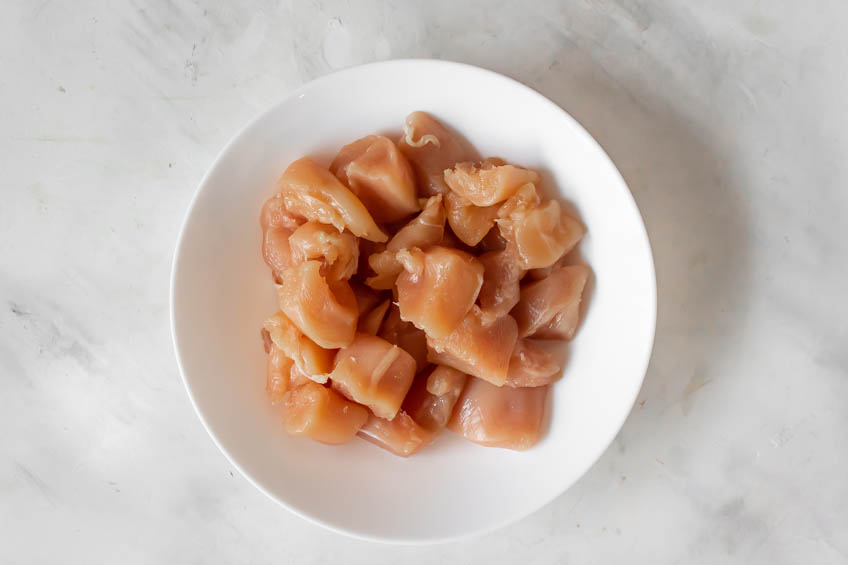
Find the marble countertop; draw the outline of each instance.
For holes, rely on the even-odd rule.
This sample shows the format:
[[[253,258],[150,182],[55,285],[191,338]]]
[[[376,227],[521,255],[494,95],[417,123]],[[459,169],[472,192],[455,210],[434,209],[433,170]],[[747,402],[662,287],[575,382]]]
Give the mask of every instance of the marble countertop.
[[[747,0],[700,2],[601,0],[509,2],[217,2],[48,2],[5,2],[0,9],[0,544],[0,563],[110,562],[373,563],[845,563],[848,559],[848,116],[848,6],[838,0],[776,3]],[[368,61],[399,57],[438,57],[472,63],[510,75],[540,90],[574,115],[606,148],[628,182],[642,210],[655,251],[659,289],[659,321],[654,355],[638,402],[612,447],[576,487],[520,523],[477,539],[434,547],[389,547],[348,539],[302,521],[268,499],[239,476],[217,450],[192,410],[177,371],[169,335],[168,286],[173,244],[191,194],[218,151],[245,122],[302,83],[334,69]]]

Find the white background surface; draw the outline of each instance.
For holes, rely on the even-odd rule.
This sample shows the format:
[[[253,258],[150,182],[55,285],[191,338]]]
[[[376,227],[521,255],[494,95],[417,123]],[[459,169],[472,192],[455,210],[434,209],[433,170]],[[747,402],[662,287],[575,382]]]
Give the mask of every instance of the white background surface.
[[[239,8],[221,4],[5,1],[0,9],[0,501],[0,563],[47,562],[458,563],[844,563],[848,558],[848,163],[848,74],[848,7],[842,2],[653,2],[597,0],[521,3],[244,2]],[[483,538],[427,548],[381,546],[339,537],[293,517],[237,476],[208,438],[183,391],[170,346],[167,299],[171,255],[177,231],[195,186],[218,151],[245,122],[296,86],[333,69],[371,60],[412,56],[447,58],[489,67],[535,87],[574,115],[605,147],[628,181],[645,216],[657,263],[660,309],[654,358],[637,405],[609,452],[574,488],[535,515]]]

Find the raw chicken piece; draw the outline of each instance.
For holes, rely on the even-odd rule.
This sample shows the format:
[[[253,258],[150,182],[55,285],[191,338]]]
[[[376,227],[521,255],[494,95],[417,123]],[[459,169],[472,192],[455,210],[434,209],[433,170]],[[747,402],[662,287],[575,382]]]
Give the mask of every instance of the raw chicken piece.
[[[476,299],[483,281],[483,265],[470,254],[454,249],[434,246],[425,251],[415,248],[398,252],[398,260],[403,264],[404,270],[397,278],[398,303],[402,319],[411,322],[429,336],[435,338],[445,337],[453,331],[466,315]]]
[[[389,420],[371,415],[359,432],[360,437],[398,456],[407,457],[415,453],[432,441],[436,436],[418,424],[404,411],[400,411],[393,419]]]
[[[321,379],[317,379],[306,374],[299,369],[296,363],[291,365],[289,383],[289,389],[294,389],[308,382],[316,382],[320,384],[326,383],[329,375],[327,374],[321,375]]]
[[[519,188],[527,183],[534,183],[539,181],[539,175],[534,171],[511,165],[498,165],[490,159],[479,164],[468,162],[457,163],[453,168],[444,172],[445,181],[451,190],[459,194],[476,206],[484,207],[500,203],[512,196]]]
[[[582,293],[589,275],[589,268],[583,265],[564,266],[552,273],[545,279],[525,285],[521,290],[521,299],[511,313],[518,323],[520,337],[534,336],[541,339],[571,339],[575,334],[579,320],[579,307]]]
[[[357,331],[363,333],[374,335],[377,334],[392,300],[388,299],[382,303],[375,307],[369,312],[360,316]]]
[[[426,382],[426,390],[430,393],[436,395],[441,396],[455,392],[459,393],[464,386],[467,375],[447,366],[437,366],[428,376]]]
[[[327,374],[331,371],[335,352],[321,347],[301,332],[283,312],[279,312],[264,322],[264,328],[273,344],[283,352],[285,356],[292,360],[300,373],[317,382],[326,382]]]
[[[369,407],[375,415],[382,418],[391,419],[397,414],[402,402],[412,383],[416,367],[414,359],[407,352],[383,339],[372,335],[357,333],[353,342],[348,346],[343,348],[337,353],[331,378],[333,387],[350,399]]]
[[[366,278],[366,284],[376,290],[387,290],[392,289],[399,273],[402,272],[402,266],[396,258],[396,253],[385,249],[384,251],[372,254],[368,259],[368,265],[376,275]]]
[[[506,385],[512,387],[535,387],[547,385],[559,378],[563,366],[555,358],[548,347],[543,346],[535,340],[518,339],[510,361]],[[555,342],[551,346],[564,345],[560,342]]]
[[[297,265],[308,260],[320,260],[322,264],[320,272],[329,281],[348,280],[357,271],[359,252],[359,246],[356,237],[348,232],[341,233],[333,226],[311,221],[299,226],[290,237],[288,243],[290,248],[292,265]]]
[[[528,183],[523,185],[509,198],[501,204],[497,212],[497,217],[504,218],[514,213],[521,211],[528,211],[538,206],[542,202],[533,183]]]
[[[417,376],[403,404],[403,409],[410,414],[415,421],[424,428],[432,432],[437,432],[445,427],[451,416],[455,404],[466,382],[467,375],[447,366],[438,366],[427,376],[423,374]]]
[[[317,441],[328,444],[342,444],[353,438],[366,422],[369,416],[367,409],[357,404],[350,402],[334,391],[318,384],[310,382],[286,394],[284,418],[285,429],[289,434],[305,436]]]
[[[445,206],[447,214],[447,220],[454,234],[467,245],[473,246],[478,244],[493,227],[499,209],[498,205],[483,207],[476,206],[462,196],[455,192],[449,192],[445,197]]]
[[[395,252],[413,247],[424,247],[435,244],[442,239],[446,217],[442,195],[435,195],[425,200],[421,213],[398,231],[387,244],[387,250]]]
[[[585,233],[585,229],[580,222],[564,213],[557,201],[552,200],[541,206],[530,209],[520,208],[503,218],[496,220],[503,237],[516,248],[521,268],[525,270],[542,268],[550,266],[572,249],[582,238]]]
[[[378,289],[389,289],[394,286],[397,276],[402,272],[403,267],[396,257],[398,251],[415,247],[424,248],[437,243],[442,239],[444,233],[445,213],[441,195],[436,195],[426,200],[422,212],[395,234],[386,246],[386,250],[382,252],[373,254],[368,258],[369,266],[377,274],[366,281],[369,286]]]
[[[548,387],[544,386],[529,388],[498,387],[480,379],[470,377],[458,401],[452,417],[448,425],[449,429],[471,441],[486,446],[522,450],[532,447],[540,439],[545,403]]]
[[[362,202],[331,173],[309,158],[302,158],[290,164],[278,182],[285,208],[292,214],[333,226],[341,232],[346,228],[356,236],[379,242],[387,241],[387,237],[379,228]]]
[[[520,288],[519,283],[523,273],[518,264],[517,258],[512,250],[494,251],[482,254],[478,258],[484,267],[484,277],[478,300],[486,321],[493,320],[506,314],[519,302]]]
[[[510,357],[516,342],[518,332],[516,322],[511,316],[507,315],[486,324],[480,308],[475,305],[458,326],[450,335],[440,339],[427,335],[428,353],[428,360],[434,363],[447,365],[465,373],[484,379],[497,386],[503,385],[507,378]]]
[[[268,353],[267,359],[266,382],[266,391],[273,406],[283,402],[285,394],[290,387],[290,378],[293,361],[286,356],[283,350],[272,344]]]
[[[462,161],[475,160],[478,154],[469,143],[460,136],[452,132],[430,115],[424,112],[414,112],[406,118],[404,130],[405,134],[397,145],[411,163],[415,172],[421,192],[428,196],[440,193],[447,193],[449,189],[444,181],[444,171],[453,167],[455,163]]]
[[[285,210],[283,201],[279,193],[270,198],[264,203],[260,216],[260,222],[263,232],[262,252],[263,258],[274,274],[275,278],[279,281],[284,270],[291,265],[291,253],[288,239],[303,221],[290,214]]]
[[[400,220],[419,209],[413,172],[409,162],[390,139],[382,136],[370,135],[343,147],[333,161],[329,169],[358,196],[377,222],[388,223]]]
[[[285,228],[277,227],[268,227],[263,233],[262,251],[264,261],[272,270],[276,281],[281,281],[283,272],[292,264],[291,253],[289,239],[293,232]]]
[[[352,342],[356,328],[358,312],[355,296],[349,284],[345,281],[339,281],[329,284],[320,273],[322,263],[317,261],[307,261],[289,269],[283,273],[282,284],[279,290],[279,301],[282,310],[300,331],[322,347],[329,349],[344,347]]]
[[[416,372],[422,371],[427,365],[427,345],[426,336],[423,331],[417,328],[412,324],[401,319],[399,310],[396,305],[392,305],[380,331],[379,336],[391,343],[401,348],[412,356],[416,363]]]
[[[542,339],[571,340],[576,333],[579,323],[579,298],[578,301],[560,311],[546,324],[538,329],[533,335],[537,338]]]
[[[288,212],[285,207],[281,194],[277,193],[266,201],[262,208],[260,216],[260,224],[263,230],[270,228],[283,228],[290,231],[294,231],[297,227],[303,223],[303,220]]]

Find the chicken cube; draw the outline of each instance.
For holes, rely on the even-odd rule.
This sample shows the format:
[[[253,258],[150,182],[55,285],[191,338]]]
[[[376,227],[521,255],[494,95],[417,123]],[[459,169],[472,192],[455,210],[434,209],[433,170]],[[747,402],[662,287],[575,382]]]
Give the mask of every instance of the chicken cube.
[[[289,238],[293,232],[281,227],[270,227],[265,229],[263,233],[262,250],[263,258],[266,264],[271,268],[275,281],[280,281],[285,270],[292,265],[292,259]]]
[[[284,270],[292,264],[291,252],[288,239],[303,221],[291,214],[285,209],[283,200],[279,193],[266,200],[260,215],[260,224],[263,231],[262,252],[265,263],[272,269],[275,279],[279,281]]]
[[[547,278],[526,285],[521,289],[519,302],[511,312],[518,324],[520,337],[534,336],[540,339],[572,339],[576,332],[579,321],[579,310],[582,293],[589,276],[589,268],[583,265],[564,266],[553,272]]]
[[[516,192],[500,205],[496,214],[498,218],[505,218],[515,213],[522,212],[526,212],[535,208],[542,202],[535,185],[532,183],[526,183],[520,187]]]
[[[368,210],[359,199],[331,173],[309,158],[304,157],[293,162],[283,174],[279,182],[282,200],[286,209],[292,214],[333,226],[341,232],[347,229],[356,236],[381,243],[388,239],[375,222]]]
[[[360,437],[394,454],[405,458],[415,453],[428,444],[434,439],[435,435],[418,424],[404,411],[401,411],[391,420],[381,418],[371,415],[359,432]]]
[[[351,440],[368,420],[369,414],[367,409],[346,399],[336,392],[316,383],[310,382],[291,391],[286,395],[284,417],[285,429],[289,434],[308,437],[316,441],[327,444],[342,444]]]
[[[388,243],[384,251],[372,254],[368,259],[369,265],[376,275],[367,279],[366,283],[374,289],[392,289],[398,275],[402,272],[403,268],[396,256],[398,251],[404,250],[414,247],[424,248],[438,243],[442,238],[444,233],[445,213],[441,195],[435,195],[427,200],[420,214],[399,230]]]
[[[451,416],[455,404],[466,382],[467,375],[450,367],[441,365],[436,367],[429,375],[423,374],[417,376],[403,404],[403,409],[421,426],[431,432],[437,432],[444,428]]]
[[[547,385],[558,379],[564,365],[564,361],[559,361],[556,357],[564,357],[564,344],[560,342],[544,342],[527,339],[518,339],[510,360],[507,378],[505,385],[512,387],[535,387]],[[559,356],[554,353],[555,349],[560,349]]]
[[[275,347],[279,348],[286,357],[292,360],[300,373],[317,382],[326,382],[327,374],[331,371],[335,352],[321,347],[301,332],[283,312],[279,312],[264,322],[264,330]]]
[[[445,181],[449,188],[476,206],[484,207],[495,205],[509,198],[522,186],[528,183],[537,183],[541,177],[534,171],[507,164],[499,164],[490,159],[479,164],[468,162],[457,163],[454,167],[444,172]]]
[[[283,402],[285,394],[290,389],[291,371],[294,362],[286,356],[282,349],[273,344],[271,344],[267,357],[266,378],[266,391],[273,406]]]
[[[536,444],[540,438],[548,386],[529,388],[498,387],[481,379],[471,377],[468,381],[460,396],[448,425],[449,429],[471,441],[485,446],[506,448],[516,450],[525,450]]]
[[[499,387],[506,382],[510,360],[517,338],[518,331],[516,322],[511,316],[507,315],[487,323],[479,307],[475,305],[453,332],[443,338],[434,338],[428,334],[427,339],[428,349],[428,360],[434,363],[447,365],[460,371],[488,381]]]
[[[270,228],[282,228],[292,232],[305,221],[290,212],[285,208],[284,200],[279,192],[266,201],[263,205],[260,216],[260,224],[263,230]]]
[[[357,238],[348,232],[340,232],[332,226],[313,221],[309,221],[298,227],[289,238],[289,246],[292,265],[297,265],[308,260],[318,260],[322,263],[320,272],[328,281],[347,280],[357,271],[359,252]]]
[[[520,282],[523,272],[518,265],[516,255],[510,248],[505,250],[488,252],[477,257],[484,267],[484,277],[478,299],[482,311],[486,320],[493,320],[509,313],[512,308],[519,302],[520,292]]]
[[[348,398],[369,407],[376,416],[387,419],[393,418],[397,413],[412,383],[416,368],[415,361],[407,352],[383,339],[372,335],[357,333],[351,344],[339,350],[336,356],[331,376],[332,386]]]
[[[564,212],[557,201],[551,200],[545,204],[531,209],[521,208],[511,213],[506,217],[496,220],[503,237],[515,247],[521,268],[525,270],[545,268],[553,264],[577,245],[585,234],[585,229],[581,223]]]
[[[425,251],[415,248],[398,252],[397,256],[404,268],[404,272],[397,277],[398,303],[402,319],[410,322],[433,338],[443,338],[452,332],[466,315],[476,300],[483,281],[484,266],[471,255],[459,250],[433,246]]]
[[[343,147],[331,164],[330,170],[358,196],[377,222],[390,223],[400,220],[419,209],[413,171],[407,159],[390,139],[376,135],[370,135]]]
[[[382,338],[399,347],[411,355],[416,363],[416,373],[421,371],[428,365],[427,358],[427,342],[425,333],[412,324],[401,319],[399,308],[395,305],[391,305],[379,335]]]
[[[454,192],[450,192],[444,196],[447,215],[447,220],[454,234],[464,243],[470,246],[476,245],[484,238],[494,225],[499,209],[498,205],[482,207],[476,206],[459,194]]]
[[[444,171],[451,168],[457,162],[477,159],[477,153],[469,143],[457,134],[451,131],[430,115],[424,112],[414,112],[405,119],[404,135],[398,144],[399,148],[409,160],[413,167],[420,189],[424,195],[446,194],[449,190],[444,180]]]
[[[321,262],[310,260],[288,269],[283,274],[282,284],[278,290],[281,309],[300,331],[322,347],[329,349],[344,347],[352,342],[356,328],[358,315],[356,299],[350,286],[346,281],[337,281],[329,284],[320,273]]]

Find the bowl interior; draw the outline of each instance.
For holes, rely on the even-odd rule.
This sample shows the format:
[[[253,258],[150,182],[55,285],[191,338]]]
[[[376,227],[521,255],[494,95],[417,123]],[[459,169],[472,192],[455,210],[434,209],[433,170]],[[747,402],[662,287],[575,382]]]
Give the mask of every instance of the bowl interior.
[[[175,258],[172,286],[172,317],[175,347],[187,388],[201,418],[222,450],[253,483],[296,513],[347,534],[386,541],[419,542],[443,540],[486,530],[520,518],[551,500],[578,479],[608,446],[629,412],[642,381],[652,346],[655,317],[655,286],[652,259],[644,227],[627,187],[605,153],[575,121],[543,96],[505,77],[469,66],[435,61],[394,61],[345,70],[308,84],[250,124],[222,153],[202,183],[186,219]],[[552,388],[545,438],[533,449],[520,453],[477,446],[446,433],[433,446],[410,459],[397,458],[361,440],[336,448],[285,435],[278,412],[268,405],[264,389],[264,354],[259,332],[263,320],[277,309],[273,283],[260,255],[259,209],[288,163],[307,154],[327,164],[340,146],[374,131],[399,135],[405,115],[415,110],[427,110],[462,133],[485,154],[542,171],[546,188],[574,206],[589,231],[579,250],[593,272],[592,290],[582,327],[572,344],[563,379]]]

